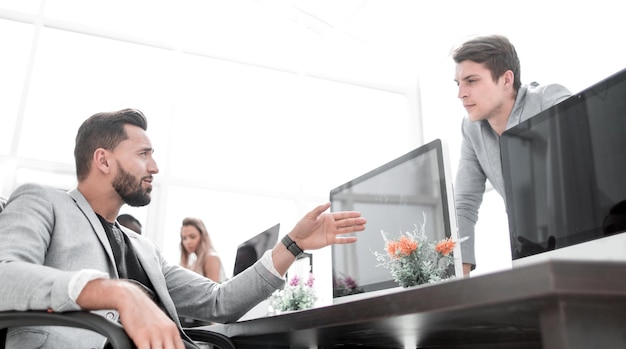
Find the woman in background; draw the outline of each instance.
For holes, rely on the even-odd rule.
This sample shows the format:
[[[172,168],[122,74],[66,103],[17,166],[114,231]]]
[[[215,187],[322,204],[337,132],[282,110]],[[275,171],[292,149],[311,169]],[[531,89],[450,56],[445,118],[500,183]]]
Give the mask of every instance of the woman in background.
[[[196,272],[216,282],[222,282],[226,280],[224,269],[219,256],[212,243],[203,221],[197,218],[189,217],[183,219],[181,231],[181,242],[180,246],[181,252],[181,256],[180,265]]]
[[[202,220],[198,218],[188,217],[183,219],[180,235],[181,239],[180,247],[181,253],[180,265],[196,272],[216,282],[222,282],[226,280],[225,272],[218,254],[211,241],[206,228]],[[179,319],[183,327],[187,328],[210,325],[212,323],[197,320],[192,318],[180,317]]]

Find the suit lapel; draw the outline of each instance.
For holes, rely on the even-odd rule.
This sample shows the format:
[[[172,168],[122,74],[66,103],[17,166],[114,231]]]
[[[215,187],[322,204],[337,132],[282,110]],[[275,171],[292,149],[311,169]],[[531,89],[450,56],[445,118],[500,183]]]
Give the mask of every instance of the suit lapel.
[[[160,263],[153,251],[154,250],[147,250],[142,243],[138,242],[138,237],[133,234],[127,234],[129,237],[133,248],[146,274],[150,280],[160,300],[172,319],[180,326],[178,315],[176,311],[175,306],[169,294],[161,268]]]
[[[88,202],[78,189],[72,189],[69,193],[76,203],[78,207],[85,216],[106,252],[108,257],[110,270],[114,272],[116,277],[119,277],[115,263],[113,252],[103,227],[95,213]]]
[[[181,327],[175,307],[169,293],[156,255],[151,251],[147,251],[143,244],[138,242],[136,235],[123,232],[129,237],[133,248],[147,276],[150,280],[157,294],[170,316],[176,323],[180,327]],[[74,189],[69,192],[79,208],[87,219],[106,252],[110,263],[110,269],[114,271],[116,277],[119,278],[113,252],[103,227],[95,213],[83,195],[78,189]],[[122,230],[127,229],[122,226]]]

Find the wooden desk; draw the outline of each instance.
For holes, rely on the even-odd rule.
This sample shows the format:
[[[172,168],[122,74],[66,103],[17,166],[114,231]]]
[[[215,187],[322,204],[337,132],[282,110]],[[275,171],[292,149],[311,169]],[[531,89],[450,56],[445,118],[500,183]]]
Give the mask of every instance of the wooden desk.
[[[438,284],[403,290],[393,294],[341,304],[224,325],[214,325],[207,328],[231,337],[239,348],[423,348],[586,348],[626,348],[626,263],[552,261],[516,269]]]

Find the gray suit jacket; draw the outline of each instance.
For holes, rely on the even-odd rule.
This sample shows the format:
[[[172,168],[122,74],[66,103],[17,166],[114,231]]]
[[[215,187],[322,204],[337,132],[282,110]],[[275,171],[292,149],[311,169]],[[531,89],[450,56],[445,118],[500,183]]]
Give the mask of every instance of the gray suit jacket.
[[[118,278],[112,251],[102,224],[82,194],[77,189],[67,192],[33,184],[26,184],[15,190],[0,217],[0,310],[41,310],[52,309],[58,312],[81,310],[79,306],[69,297],[70,280],[79,270],[94,269],[108,273],[111,278]],[[276,276],[259,263],[232,279],[222,284],[215,283],[193,272],[165,260],[157,247],[145,237],[123,228],[168,314],[180,326],[178,315],[216,322],[234,322],[255,305],[269,296],[274,290],[283,286],[284,280]],[[7,347],[24,348],[97,348],[103,345],[105,338],[89,331],[69,328],[37,327],[10,329],[7,339]]]

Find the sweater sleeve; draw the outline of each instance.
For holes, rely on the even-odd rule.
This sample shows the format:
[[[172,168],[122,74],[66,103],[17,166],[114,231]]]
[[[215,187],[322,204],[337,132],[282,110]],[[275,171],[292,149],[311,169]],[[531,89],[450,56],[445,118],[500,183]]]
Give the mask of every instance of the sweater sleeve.
[[[474,249],[475,243],[475,226],[478,219],[478,211],[483,199],[485,188],[486,176],[478,160],[471,140],[467,134],[468,119],[463,119],[462,128],[463,139],[461,149],[461,154],[455,182],[455,202],[459,234],[460,238],[467,237],[467,240],[461,244],[461,254],[463,262],[475,266],[476,262]]]

